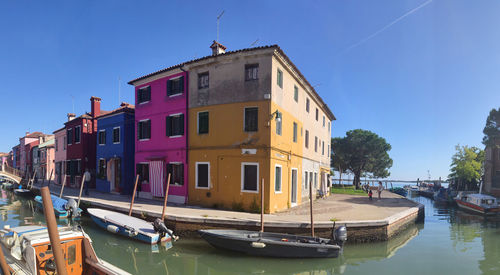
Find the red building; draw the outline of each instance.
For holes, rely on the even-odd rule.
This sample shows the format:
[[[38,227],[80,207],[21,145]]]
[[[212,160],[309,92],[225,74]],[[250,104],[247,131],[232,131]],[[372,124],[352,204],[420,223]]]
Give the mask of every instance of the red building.
[[[73,186],[80,186],[82,176],[86,169],[88,169],[92,176],[90,187],[95,189],[96,161],[96,144],[97,118],[101,115],[108,113],[107,111],[100,111],[100,103],[101,99],[97,97],[91,97],[91,112],[87,113],[75,118],[75,114],[68,114],[68,120],[65,124],[67,138],[66,175],[67,177],[66,182]]]

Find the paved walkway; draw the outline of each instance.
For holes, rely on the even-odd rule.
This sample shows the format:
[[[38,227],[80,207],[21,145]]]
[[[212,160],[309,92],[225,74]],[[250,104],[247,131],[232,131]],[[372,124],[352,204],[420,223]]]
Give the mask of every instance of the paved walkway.
[[[380,200],[375,198],[371,201],[365,196],[333,194],[327,198],[314,201],[314,223],[331,223],[332,221],[357,223],[362,222],[375,222],[389,219],[416,207],[417,204],[398,195],[384,191]],[[247,213],[191,206],[168,204],[166,212],[169,219],[220,220],[242,221],[260,221],[260,214]],[[89,203],[94,206],[109,208],[128,213],[130,205],[131,196],[127,196],[100,192],[91,189],[89,196],[83,196],[81,201]],[[309,203],[305,203],[299,206],[277,213],[263,215],[266,223],[310,223],[309,208]],[[146,213],[150,216],[161,216],[163,201],[138,198],[136,197],[133,212],[137,214]],[[77,199],[79,189],[64,187],[64,197]],[[51,183],[50,189],[53,194],[60,195],[60,186]],[[39,184],[34,186],[39,189]]]

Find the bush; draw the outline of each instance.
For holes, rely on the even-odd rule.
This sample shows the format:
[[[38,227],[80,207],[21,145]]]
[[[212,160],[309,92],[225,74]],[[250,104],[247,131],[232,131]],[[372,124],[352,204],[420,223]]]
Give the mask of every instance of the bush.
[[[233,211],[244,212],[244,207],[242,202],[233,202],[232,205],[232,209]]]
[[[250,206],[250,212],[255,213],[261,213],[261,208],[259,204],[258,206],[256,199],[254,198]]]

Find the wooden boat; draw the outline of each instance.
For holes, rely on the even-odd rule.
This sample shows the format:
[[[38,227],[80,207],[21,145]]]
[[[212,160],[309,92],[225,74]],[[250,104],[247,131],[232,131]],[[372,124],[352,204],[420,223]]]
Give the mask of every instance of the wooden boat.
[[[172,242],[173,232],[165,227],[165,225],[158,218],[154,224],[138,218],[117,212],[107,210],[94,208],[89,208],[87,211],[95,223],[102,228],[112,233],[117,234],[147,243],[154,244],[162,242]]]
[[[492,196],[478,193],[459,192],[455,200],[459,208],[476,213],[484,215],[494,215],[500,212],[500,208],[498,202],[496,198]]]
[[[7,227],[0,231],[0,245],[12,275],[13,274],[56,274],[56,268],[54,256],[49,238],[49,234],[46,226],[21,226],[12,228]],[[129,274],[129,273],[98,258],[92,246],[92,242],[88,235],[80,228],[74,227],[58,227],[63,255],[66,255],[64,262],[68,274],[97,274],[101,275],[108,274],[112,275],[117,274]]]
[[[81,210],[78,206],[77,208],[76,202],[72,199],[68,200],[60,198],[54,195],[51,195],[51,198],[53,205],[55,216],[59,218],[67,218],[71,217],[76,218],[81,216],[82,208]],[[37,195],[34,199],[38,208],[43,210],[43,206],[42,197]]]
[[[345,227],[341,226],[332,233],[332,239],[276,233],[239,230],[220,230],[216,229],[208,230],[198,230],[200,236],[214,247],[235,251],[256,256],[291,258],[337,258],[342,251],[344,242],[347,240],[347,232]]]
[[[15,195],[28,198],[31,197],[35,196],[34,195],[32,191],[28,189],[18,188],[17,188],[13,190]],[[21,184],[20,187],[22,187]]]

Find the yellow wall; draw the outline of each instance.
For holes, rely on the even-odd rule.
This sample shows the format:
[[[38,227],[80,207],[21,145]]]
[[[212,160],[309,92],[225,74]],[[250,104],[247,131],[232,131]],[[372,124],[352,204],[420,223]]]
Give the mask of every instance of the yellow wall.
[[[269,198],[269,128],[268,124],[269,118],[269,101],[250,102],[216,105],[197,108],[193,108],[189,110],[189,176],[189,195],[188,202],[192,204],[231,209],[242,206],[246,210],[250,210],[252,204],[260,206],[260,179],[265,178],[265,186],[266,202]],[[241,190],[241,168],[242,162],[259,162],[259,193],[245,192]],[[196,162],[210,162],[210,189],[201,189],[196,187]],[[244,132],[244,107],[259,107],[258,121],[258,132]],[[209,111],[209,134],[198,134],[198,115],[199,111]],[[255,154],[243,154],[242,149],[256,149]]]

